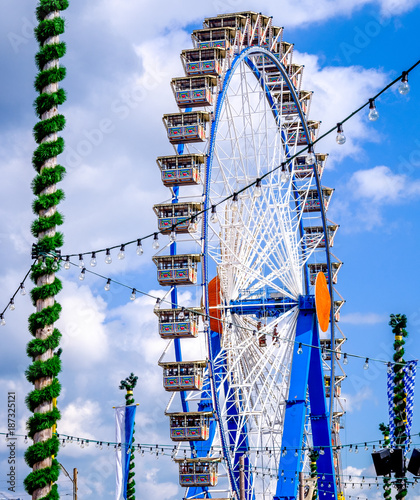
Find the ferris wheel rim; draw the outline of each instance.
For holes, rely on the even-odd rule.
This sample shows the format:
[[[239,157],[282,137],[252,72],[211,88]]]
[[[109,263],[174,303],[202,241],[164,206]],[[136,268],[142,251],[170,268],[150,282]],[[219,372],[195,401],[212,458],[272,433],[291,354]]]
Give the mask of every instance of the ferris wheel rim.
[[[283,66],[271,51],[261,46],[246,47],[235,58],[225,75],[222,89],[219,94],[215,108],[215,116],[212,124],[206,168],[206,180],[204,206],[203,225],[204,248],[203,255],[203,279],[206,289],[209,283],[208,274],[209,269],[208,262],[211,258],[208,251],[209,229],[210,192],[211,171],[220,117],[232,77],[241,63],[246,61],[249,56],[258,55],[268,56],[277,67],[286,82],[293,97],[293,100],[296,105],[302,126],[306,133],[308,146],[312,144],[309,141],[310,134],[307,122],[299,101],[295,88]],[[212,368],[210,376],[212,380],[211,386],[215,409],[217,416],[219,430],[225,457],[228,461],[228,469],[230,476],[231,486],[235,487],[235,482],[233,479],[232,466],[229,462],[229,454],[223,433],[222,416],[216,388],[216,381],[214,377],[214,371]],[[317,170],[314,165],[313,170],[314,170],[318,194],[322,197],[322,190]],[[323,205],[321,202],[321,212],[324,234],[327,235],[326,228],[327,221]],[[328,260],[328,270],[329,278],[332,276],[329,255],[328,239],[326,236],[326,252]],[[209,337],[207,343],[209,347],[209,359],[212,366],[215,360],[212,349]],[[266,86],[261,85],[267,99],[272,96]],[[210,314],[208,300],[207,296],[205,303],[207,316]],[[259,82],[262,84],[261,78],[256,75],[254,70],[253,72]],[[332,291],[332,279],[328,281]],[[208,328],[207,335],[212,334]],[[330,324],[333,325],[333,319]]]

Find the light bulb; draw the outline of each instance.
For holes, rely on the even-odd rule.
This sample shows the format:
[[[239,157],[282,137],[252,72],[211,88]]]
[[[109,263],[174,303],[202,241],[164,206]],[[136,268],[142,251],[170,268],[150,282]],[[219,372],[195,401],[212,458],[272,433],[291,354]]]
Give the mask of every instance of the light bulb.
[[[143,255],[144,252],[141,241],[139,238],[137,241],[137,248],[136,252],[139,256]]]
[[[125,245],[121,245],[120,250],[117,257],[118,257],[119,260],[123,260],[125,257]]]
[[[24,444],[28,444],[28,437],[29,436],[25,435],[24,440]]]
[[[69,270],[70,268],[70,264],[69,255],[68,257],[67,255],[66,260],[64,264],[64,269]]]
[[[363,368],[366,370],[369,369],[369,358],[366,358]]]
[[[296,457],[298,457],[298,451],[296,448],[294,455]]]
[[[355,447],[355,453],[357,454],[359,451],[357,444]]]
[[[185,317],[184,308],[182,308],[178,315],[178,319],[182,321],[183,319],[184,321]]]
[[[154,237],[153,241],[152,248],[156,250],[158,249],[160,245],[159,244],[158,237],[158,233],[154,233]]]
[[[106,284],[104,288],[105,291],[109,291],[111,287],[111,279],[108,279]]]
[[[194,216],[192,216],[188,227],[188,231],[191,235],[191,233],[195,233],[197,230],[197,218]]]
[[[338,123],[337,126],[337,133],[336,140],[337,144],[342,145],[346,142],[346,138],[343,132],[343,127],[341,123]]]
[[[233,211],[237,211],[238,209],[238,194],[234,192],[231,204],[231,210]]]
[[[85,274],[86,270],[87,269],[83,268],[80,275],[79,276],[79,280],[82,281],[85,279]]]
[[[353,451],[352,446],[351,444],[348,451],[349,451],[350,454],[352,451]]]
[[[208,316],[205,316],[203,320],[203,325],[205,329],[206,327],[206,330],[209,326],[209,320]]]
[[[368,451],[368,447],[366,442],[364,447],[365,451]]]
[[[347,355],[348,354],[344,353],[343,364],[346,365],[348,364],[348,360]]]
[[[327,359],[327,353],[325,349],[322,349],[322,359],[325,360]]]
[[[0,324],[1,326],[5,326],[6,324],[5,318],[4,317],[2,313],[0,316]]]
[[[392,364],[389,362],[387,366],[387,373],[390,374],[392,373]]]
[[[20,288],[20,293],[23,297],[24,296],[26,295],[26,291],[25,287],[23,283],[21,283]]]
[[[154,308],[155,311],[160,309],[160,305],[161,299],[159,298],[157,298],[156,301]]]
[[[368,117],[370,121],[376,121],[379,117],[379,112],[377,111],[374,99],[369,99],[369,109],[370,109]]]
[[[302,346],[302,345],[303,344],[299,343],[299,348],[298,346],[297,354],[302,354],[303,351]]]
[[[10,300],[10,304],[9,307],[10,311],[14,311],[15,309],[14,299],[13,298]]]
[[[79,254],[79,263],[78,265],[80,269],[83,269],[85,267],[83,259],[83,255],[81,254]]]
[[[210,221],[213,223],[217,223],[218,219],[217,217],[216,206],[214,205],[213,204],[211,208],[211,212]]]
[[[112,258],[110,253],[110,249],[106,249],[105,263],[107,264],[111,264],[112,262]]]
[[[305,159],[305,163],[308,165],[312,165],[315,163],[316,159],[314,153],[313,147],[311,144],[308,148],[308,151]]]
[[[52,263],[52,267],[51,265],[53,271],[57,271],[59,268],[57,257],[56,259],[55,257]]]
[[[324,448],[321,447],[319,453],[320,455],[324,455],[325,453]]]
[[[90,263],[91,268],[92,267],[95,267],[97,264],[96,253],[94,252],[92,252]]]
[[[170,234],[170,240],[171,242],[175,242],[176,240],[176,233],[173,229]]]
[[[256,182],[256,185],[254,191],[254,197],[256,198],[261,197],[262,193],[261,183],[261,179],[259,177]]]
[[[130,297],[130,300],[133,301],[136,299],[136,289],[134,289],[133,288],[132,293]]]
[[[405,95],[410,91],[410,87],[408,83],[408,73],[404,71],[402,74],[401,82],[398,88],[398,90],[401,95]]]

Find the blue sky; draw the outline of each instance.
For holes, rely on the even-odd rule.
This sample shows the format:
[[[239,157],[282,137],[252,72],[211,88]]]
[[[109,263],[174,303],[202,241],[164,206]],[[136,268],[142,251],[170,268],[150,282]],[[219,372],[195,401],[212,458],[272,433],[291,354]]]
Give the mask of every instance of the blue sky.
[[[73,0],[66,14],[68,54],[63,61],[69,75],[63,83],[69,97],[62,110],[67,119],[65,152],[60,160],[69,171],[62,185],[67,197],[63,204],[65,243],[62,253],[76,253],[112,246],[152,232],[157,225],[151,206],[169,197],[161,184],[155,158],[171,152],[160,117],[176,109],[169,83],[172,77],[183,74],[178,54],[192,45],[188,34],[207,17],[223,12],[255,10],[274,16],[274,23],[285,27],[284,40],[295,43],[295,61],[305,63],[304,88],[315,91],[310,117],[322,120],[322,132],[336,124],[419,58],[420,44],[417,37],[420,9],[418,0],[369,0],[302,2],[264,0],[256,3],[239,0],[203,2],[183,1],[184,10],[164,1]],[[392,336],[388,321],[390,313],[406,313],[410,335],[405,359],[419,359],[420,309],[418,299],[419,274],[416,246],[419,241],[420,150],[419,125],[420,69],[416,69],[409,77],[411,92],[403,97],[393,87],[376,102],[381,118],[370,124],[364,111],[345,124],[346,144],[338,147],[333,135],[322,142],[316,150],[331,153],[322,183],[335,189],[328,217],[341,226],[332,251],[344,262],[337,289],[345,299],[340,326],[348,340],[342,350],[366,357],[388,360],[391,356]],[[129,302],[130,291],[113,286],[111,293],[105,294],[102,280],[90,276],[81,284],[77,272],[60,273],[65,287],[59,298],[64,310],[59,326],[63,334],[63,392],[59,402],[63,417],[58,432],[101,440],[113,440],[113,406],[124,401],[118,383],[132,371],[139,375],[137,442],[168,443],[168,426],[163,414],[168,398],[161,386],[161,369],[156,365],[164,344],[159,341],[152,299],[142,298]],[[35,144],[30,133],[36,120],[33,110],[36,45],[32,37],[34,2],[3,0],[0,24],[2,74],[0,89],[0,310],[6,304],[30,265],[31,181],[34,175],[30,160]],[[350,360],[342,387],[348,410],[341,438],[344,444],[379,439],[378,423],[387,420],[385,366],[372,362],[369,371],[363,370],[363,360]],[[0,432],[5,430],[7,391],[17,392],[19,428],[22,434],[28,413],[23,401],[30,388],[22,373],[29,363],[24,350],[29,337],[26,324],[32,308],[28,297],[17,296],[15,311],[6,313],[7,326],[0,328]],[[71,445],[60,451],[59,459],[67,469],[80,468],[80,497],[85,499],[112,498],[114,487],[113,454]],[[140,499],[156,495],[165,500],[181,498],[175,466],[168,458],[137,459],[137,481]],[[99,272],[152,294],[158,289],[150,244],[142,257],[135,256],[135,247],[127,248],[127,258],[121,262],[114,256],[112,266],[98,266]],[[357,454],[342,453],[343,468],[353,475],[373,476],[370,451]],[[5,491],[7,445],[0,436],[0,492]],[[380,498],[377,492],[362,490],[347,494],[372,499]],[[20,482],[29,471],[21,459],[18,472]],[[420,415],[415,413],[413,432],[420,433]],[[62,476],[59,481],[68,490],[69,482]],[[23,456],[24,443],[20,441],[19,456]],[[186,293],[183,300],[193,302]]]

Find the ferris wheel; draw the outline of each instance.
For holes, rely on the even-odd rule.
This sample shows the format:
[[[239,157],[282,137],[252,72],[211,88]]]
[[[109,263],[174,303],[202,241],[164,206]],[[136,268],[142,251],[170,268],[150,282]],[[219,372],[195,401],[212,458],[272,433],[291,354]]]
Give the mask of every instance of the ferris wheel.
[[[163,386],[171,395],[167,410],[171,439],[178,444],[173,458],[179,465],[179,483],[186,488],[185,498],[297,499],[300,472],[307,472],[310,460],[316,460],[318,488],[328,499],[341,496],[339,446],[340,419],[344,413],[340,401],[341,383],[345,376],[339,361],[344,338],[337,324],[343,300],[334,289],[342,263],[330,252],[338,226],[326,218],[333,190],[320,184],[327,155],[314,152],[313,144],[319,129],[319,122],[308,119],[312,93],[302,89],[303,67],[293,62],[293,45],[283,41],[283,29],[272,25],[272,18],[250,11],[204,19],[203,29],[193,31],[193,47],[180,53],[186,74],[171,81],[179,111],[164,115],[164,123],[175,154],[157,158],[164,185],[171,189],[171,200],[155,205],[159,231],[169,236],[167,244],[154,256],[160,285],[168,286],[168,297],[156,307],[160,335],[169,341],[159,363],[163,368]],[[330,301],[326,326],[320,330],[316,314],[315,285],[318,275],[324,276]],[[188,290],[195,305],[186,307],[180,298],[179,289]]]

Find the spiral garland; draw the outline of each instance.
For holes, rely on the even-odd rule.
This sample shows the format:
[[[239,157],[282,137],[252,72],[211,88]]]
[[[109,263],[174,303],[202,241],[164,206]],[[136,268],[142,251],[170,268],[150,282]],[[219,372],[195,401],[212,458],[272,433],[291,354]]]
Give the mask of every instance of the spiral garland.
[[[383,496],[385,500],[390,500],[391,498],[391,478],[387,476],[384,476],[383,483],[383,489],[384,491]],[[389,426],[384,424],[385,423],[381,423],[380,425],[379,423],[379,429],[382,433],[384,438],[384,447],[389,447],[390,445],[390,439],[389,435],[390,433]]]
[[[61,415],[55,404],[61,389],[57,376],[61,369],[59,342],[62,334],[53,326],[60,316],[61,306],[54,299],[63,286],[55,274],[60,261],[57,249],[63,245],[63,235],[55,230],[63,221],[63,217],[55,208],[64,197],[63,191],[56,188],[56,184],[64,178],[65,168],[57,164],[57,156],[64,151],[64,140],[56,135],[64,129],[65,117],[57,112],[57,107],[66,101],[65,91],[57,86],[64,78],[67,70],[59,65],[59,59],[65,54],[66,45],[58,39],[65,29],[64,19],[60,18],[60,11],[68,8],[68,0],[40,0],[36,10],[38,24],[34,31],[40,48],[35,58],[39,71],[33,84],[39,94],[34,103],[36,113],[40,120],[34,127],[34,138],[38,145],[33,155],[32,162],[37,174],[32,183],[33,192],[37,197],[33,203],[33,211],[38,217],[32,224],[32,234],[38,239],[33,251],[38,262],[32,268],[31,278],[35,285],[31,292],[31,298],[36,310],[29,318],[29,330],[34,338],[27,344],[27,354],[33,360],[26,372],[26,379],[35,386],[26,398],[26,405],[33,414],[27,421],[28,436],[35,442],[25,452],[25,461],[33,470],[24,480],[25,489],[32,499],[43,500],[59,500],[56,482],[59,475],[60,467],[56,457],[59,447],[59,440],[56,434],[56,424]]]
[[[394,422],[395,428],[394,435],[397,448],[404,448],[407,436],[406,433],[406,423],[407,419],[406,410],[406,396],[404,380],[404,369],[405,361],[403,357],[405,352],[404,349],[405,342],[404,338],[408,336],[408,332],[405,328],[407,324],[407,319],[405,315],[398,315],[391,314],[389,323],[395,336],[394,347],[395,352],[393,358],[398,365],[394,365],[394,394],[393,398],[394,406]],[[407,494],[406,483],[404,479],[400,479],[395,483],[398,491],[395,498],[399,500],[403,499]]]
[[[313,478],[317,478],[317,461],[319,457],[319,452],[315,450],[312,450],[309,455],[310,463],[310,477]],[[318,496],[318,491],[316,485],[313,492],[312,500],[317,500]]]
[[[130,471],[128,476],[127,491],[127,500],[135,500],[135,481],[134,479],[135,473],[133,469],[135,468],[135,455],[134,453],[135,449],[133,445],[135,441],[134,437],[135,431],[133,428],[133,435],[129,469]],[[132,373],[126,379],[121,381],[119,389],[126,390],[125,401],[126,399],[126,406],[132,405],[136,402],[133,396],[133,391],[137,383],[138,377]]]

